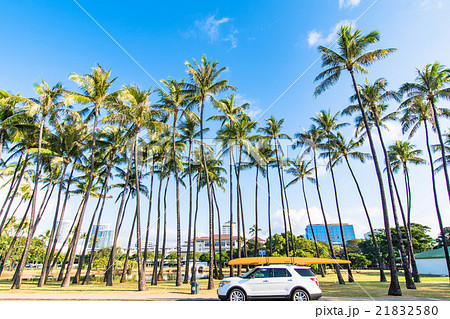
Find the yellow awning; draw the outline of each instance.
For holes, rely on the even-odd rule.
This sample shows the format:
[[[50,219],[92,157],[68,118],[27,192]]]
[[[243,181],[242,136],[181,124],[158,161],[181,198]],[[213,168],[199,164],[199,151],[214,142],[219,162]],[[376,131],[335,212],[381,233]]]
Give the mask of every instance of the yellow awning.
[[[230,260],[227,265],[255,265],[278,264],[295,264],[300,265],[323,264],[350,264],[351,262],[347,260],[334,259],[320,258],[293,257],[251,257],[247,258],[238,258]]]

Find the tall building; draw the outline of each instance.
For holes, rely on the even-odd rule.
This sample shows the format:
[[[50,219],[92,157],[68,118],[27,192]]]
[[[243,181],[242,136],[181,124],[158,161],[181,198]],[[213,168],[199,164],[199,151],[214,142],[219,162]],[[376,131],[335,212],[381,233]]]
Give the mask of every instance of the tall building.
[[[309,225],[305,228],[306,238],[309,240],[313,240],[312,230],[314,229],[314,234],[317,240],[322,241],[328,244],[328,239],[325,226],[324,224],[313,224],[311,230],[311,226]],[[342,245],[342,240],[340,228],[339,224],[328,224],[328,228],[331,236],[332,243],[338,245]],[[346,241],[356,238],[353,225],[346,223],[341,224],[343,227],[344,237]]]
[[[60,226],[59,225],[59,223],[61,223],[61,227],[58,235],[56,249],[60,249],[62,245],[62,244],[69,233],[71,225],[71,222],[66,220],[61,220],[63,221],[57,221],[56,227]]]
[[[237,235],[236,224],[234,221],[231,226],[230,220],[222,225],[222,234],[229,235],[231,227],[232,227],[233,232],[233,235]]]
[[[99,249],[108,247],[112,246],[113,234],[113,229],[111,225],[112,224],[100,224],[98,230],[97,238],[97,242],[95,246],[96,249]],[[93,225],[90,236],[89,237],[89,242],[90,240],[88,247],[91,248],[92,246],[92,242],[94,238],[97,227],[97,225]]]
[[[195,237],[196,245],[196,252],[200,253],[204,253],[209,252],[210,243],[209,240],[209,236],[205,236],[201,237]],[[230,234],[224,235],[223,233],[221,236],[221,247],[222,251],[230,250],[231,246]],[[219,245],[220,243],[218,235],[214,235],[215,250],[217,254],[219,250]],[[233,249],[237,249],[238,245],[237,236],[233,236],[232,240],[233,244]],[[187,252],[187,242],[182,246],[182,251]],[[191,239],[191,252],[193,245],[194,239]],[[240,245],[243,245],[242,241]]]

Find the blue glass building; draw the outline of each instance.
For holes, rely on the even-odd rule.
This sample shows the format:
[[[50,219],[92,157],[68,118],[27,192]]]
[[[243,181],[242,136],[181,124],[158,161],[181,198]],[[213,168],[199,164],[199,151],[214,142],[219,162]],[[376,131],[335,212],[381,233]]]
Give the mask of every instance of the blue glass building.
[[[339,224],[328,224],[328,228],[330,233],[331,239],[333,244],[342,244],[342,239]],[[314,224],[312,225],[316,239],[317,240],[322,241],[328,244],[328,240],[325,225],[323,224]],[[344,237],[346,241],[356,238],[353,225],[348,224],[343,222],[342,226],[343,226]],[[309,224],[305,229],[306,235],[307,240],[313,240],[312,230]]]

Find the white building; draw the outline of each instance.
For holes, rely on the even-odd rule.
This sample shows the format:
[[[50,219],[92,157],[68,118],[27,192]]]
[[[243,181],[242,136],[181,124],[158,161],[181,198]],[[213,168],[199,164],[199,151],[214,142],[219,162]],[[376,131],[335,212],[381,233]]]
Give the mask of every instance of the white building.
[[[447,276],[448,274],[447,266],[444,254],[444,249],[442,246],[441,248],[429,251],[427,251],[415,254],[416,262],[419,274],[426,274]],[[447,248],[450,254],[450,247]]]
[[[209,242],[209,236],[202,237],[196,237],[196,252],[200,253],[204,253],[209,252],[210,243]],[[230,250],[230,235],[221,234],[221,247],[222,251]],[[214,238],[215,246],[215,250],[217,254],[219,250],[219,235],[215,235]],[[237,241],[238,237],[233,235],[233,249],[237,249],[238,245]],[[187,241],[182,248],[183,253],[187,251]],[[191,252],[193,249],[194,238],[191,241]],[[241,241],[241,245],[243,244]]]
[[[57,221],[57,223],[56,227],[60,226],[59,225],[59,223],[61,223],[61,227],[58,235],[56,248],[58,251],[61,247],[61,246],[69,233],[71,225],[71,222],[66,220],[61,220],[63,221]]]
[[[222,234],[227,235],[229,235],[231,227],[232,227],[233,233],[233,235],[237,234],[236,225],[235,221],[234,223],[233,221],[232,226],[231,225],[230,220],[222,225]]]
[[[96,249],[106,248],[112,246],[113,236],[113,231],[114,231],[111,225],[112,224],[99,224],[97,238],[97,242],[95,246]],[[90,236],[89,237],[90,242],[88,246],[90,249],[92,246],[92,242],[94,238],[97,227],[97,225],[93,225]]]

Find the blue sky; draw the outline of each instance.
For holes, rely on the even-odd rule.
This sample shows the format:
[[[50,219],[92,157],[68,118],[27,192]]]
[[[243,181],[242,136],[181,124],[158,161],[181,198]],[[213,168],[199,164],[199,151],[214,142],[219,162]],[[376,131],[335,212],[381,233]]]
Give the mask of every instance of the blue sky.
[[[0,13],[0,88],[27,96],[34,96],[32,85],[41,78],[51,84],[61,81],[70,89],[77,89],[67,78],[70,72],[86,73],[97,63],[112,70],[113,75],[118,77],[115,89],[134,82],[145,88],[157,86],[149,74],[158,81],[169,77],[180,79],[186,76],[184,62],[200,59],[203,54],[228,68],[224,75],[237,89],[238,101],[251,103],[250,114],[261,123],[270,115],[286,119],[283,130],[291,136],[311,124],[309,118],[322,109],[331,109],[334,113],[348,105],[348,98],[352,90],[347,74],[343,74],[341,81],[334,87],[314,100],[313,93],[315,85],[312,80],[321,71],[320,62],[310,65],[318,58],[317,45],[331,45],[337,26],[359,19],[355,25],[366,33],[377,28],[381,33],[381,41],[373,47],[395,47],[399,50],[389,58],[370,67],[369,82],[383,76],[388,80],[392,89],[397,89],[403,82],[414,80],[414,70],[435,61],[450,65],[448,2],[427,0],[325,0],[303,1],[229,1],[219,4],[212,1],[179,2],[141,1],[126,3],[120,1],[85,1],[49,1],[10,1],[4,4]],[[412,168],[413,206],[412,220],[431,226],[433,236],[437,235],[437,224],[433,208],[429,166]],[[357,237],[361,237],[368,229],[354,186],[345,166],[336,169],[344,222],[354,223]],[[370,161],[366,165],[353,164],[363,186],[375,226],[382,227],[382,221],[373,165]],[[294,225],[295,234],[303,234],[307,222],[302,198],[297,184],[288,190]],[[254,224],[254,171],[244,172],[245,211],[247,215],[246,228]],[[327,213],[331,221],[337,221],[329,175],[322,168],[321,179]],[[276,175],[271,174],[274,198],[272,207],[275,231],[282,231],[282,223],[276,190],[277,184]],[[450,210],[442,177],[440,173],[438,177],[441,208],[446,225],[450,225]],[[265,182],[261,184],[260,195],[260,223],[263,234],[267,234]],[[321,222],[316,195],[312,186],[307,184],[309,200],[316,222]],[[202,204],[200,211],[199,234],[207,234],[207,207]],[[403,138],[399,125],[392,125],[386,135],[388,143]],[[228,194],[220,194],[222,223],[228,219]],[[175,238],[174,209],[168,211],[169,239],[172,243]],[[110,199],[104,221],[114,223],[117,207]],[[42,221],[38,232],[49,228],[52,216],[50,211]],[[424,134],[420,131],[411,143],[424,148]],[[68,218],[76,211],[78,201],[72,200]],[[182,229],[187,229],[187,210],[183,210]],[[111,39],[89,16],[86,11],[116,40]],[[289,156],[295,156],[298,152],[285,147]],[[187,193],[182,197],[183,207],[187,207]],[[344,130],[348,137],[352,134],[353,126]],[[299,80],[286,93],[281,95],[297,78]],[[173,184],[167,196],[173,201]],[[132,221],[129,217],[125,222],[125,230]],[[124,231],[121,235],[123,246],[126,241]],[[218,125],[209,123],[214,133]],[[214,114],[212,108],[208,108],[207,116]],[[364,81],[367,76],[358,76],[358,81]],[[135,60],[126,54],[118,44],[124,48]],[[142,208],[145,212],[148,204],[144,202]],[[341,120],[353,123],[350,117]],[[448,127],[448,122],[443,122],[444,129]],[[130,206],[129,215],[135,209]]]

